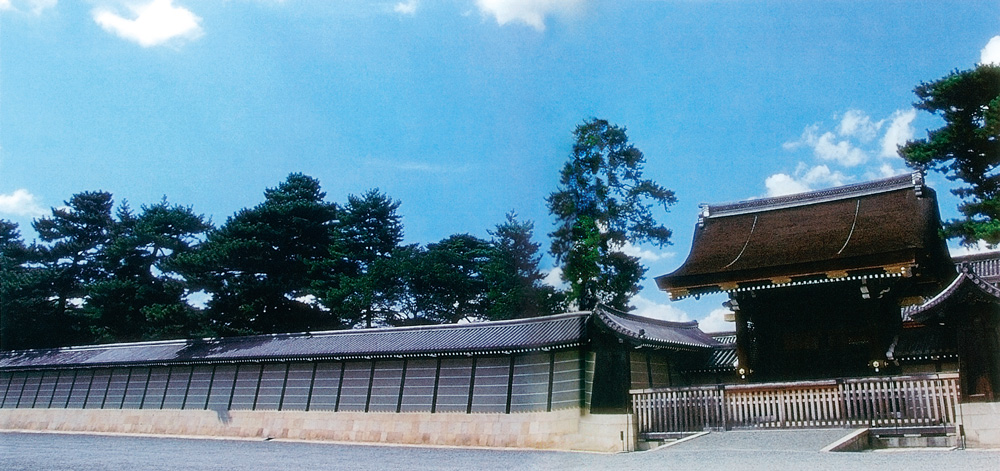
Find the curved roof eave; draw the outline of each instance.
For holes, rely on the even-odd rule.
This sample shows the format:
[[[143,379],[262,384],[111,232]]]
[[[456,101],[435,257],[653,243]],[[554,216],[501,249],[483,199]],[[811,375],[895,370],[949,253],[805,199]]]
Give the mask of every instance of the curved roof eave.
[[[594,309],[594,318],[600,325],[621,338],[641,347],[668,348],[681,350],[702,349],[710,349],[722,345],[719,341],[699,329],[697,321],[685,322],[671,322],[642,317],[617,311],[605,306],[599,305]]]

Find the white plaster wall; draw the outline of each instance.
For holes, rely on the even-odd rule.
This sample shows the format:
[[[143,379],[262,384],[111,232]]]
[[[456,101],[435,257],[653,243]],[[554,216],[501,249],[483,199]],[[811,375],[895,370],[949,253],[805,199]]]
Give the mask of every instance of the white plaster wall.
[[[546,412],[505,414],[423,413],[392,413],[269,411],[140,410],[64,409],[0,409],[0,430],[56,431],[253,438],[278,438],[355,442],[458,446],[507,447],[612,452],[635,449],[635,430],[630,415],[593,415],[581,413],[580,408]]]
[[[975,448],[1000,448],[1000,403],[996,402],[988,403],[965,403],[960,406],[966,437],[967,446]]]

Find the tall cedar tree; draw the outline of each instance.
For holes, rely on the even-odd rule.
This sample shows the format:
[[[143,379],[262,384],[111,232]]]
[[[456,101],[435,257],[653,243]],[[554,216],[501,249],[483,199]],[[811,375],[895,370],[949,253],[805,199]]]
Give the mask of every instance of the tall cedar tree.
[[[910,165],[920,168],[926,167],[944,174],[951,180],[965,184],[951,191],[962,199],[959,209],[964,217],[946,222],[944,231],[947,237],[958,237],[963,245],[975,245],[980,239],[992,245],[1000,244],[1000,150],[1000,65],[981,65],[972,70],[956,71],[937,81],[920,84],[914,91],[920,100],[915,104],[917,108],[940,116],[946,124],[940,128],[928,132],[927,138],[909,142],[899,150]]]
[[[374,189],[360,196],[350,195],[341,213],[338,225],[339,233],[333,256],[343,261],[339,274],[333,281],[332,286],[324,290],[324,302],[347,326],[370,327],[397,323],[399,313],[403,311],[407,293],[405,277],[402,272],[406,259],[399,245],[403,237],[403,228],[400,216],[397,212],[400,203]]]
[[[556,217],[556,230],[550,234],[552,238],[551,252],[562,265],[562,278],[571,285],[568,300],[576,303],[580,309],[593,309],[599,302],[618,309],[628,309],[629,298],[637,293],[645,270],[637,258],[622,253],[621,249],[628,243],[649,242],[661,246],[669,244],[670,230],[654,220],[652,209],[659,206],[665,210],[676,201],[674,193],[651,180],[643,178],[644,155],[628,141],[626,130],[601,119],[593,118],[576,127],[574,134],[575,140],[571,156],[562,169],[559,188],[547,198],[550,213]]]
[[[495,230],[490,231],[494,251],[486,266],[486,275],[488,287],[487,317],[492,320],[497,320],[543,316],[553,314],[561,310],[560,298],[554,288],[543,283],[544,275],[539,271],[540,253],[540,245],[532,240],[534,225],[532,221],[520,222],[512,211],[506,217],[506,221],[496,226]]]
[[[211,233],[196,253],[182,258],[187,270],[212,297],[207,306],[214,330],[223,335],[267,333],[314,330],[340,326],[315,300],[318,294],[314,287],[331,274],[327,263],[335,235],[334,223],[339,215],[335,204],[324,201],[325,195],[316,179],[299,173],[292,173],[277,187],[265,190],[265,201],[252,208],[242,210],[228,219],[224,225]]]

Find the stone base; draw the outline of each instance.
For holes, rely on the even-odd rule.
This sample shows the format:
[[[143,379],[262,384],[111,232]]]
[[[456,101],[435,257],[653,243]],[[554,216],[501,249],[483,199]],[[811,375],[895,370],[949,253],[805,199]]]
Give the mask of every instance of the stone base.
[[[250,438],[269,438],[423,445],[502,447],[611,452],[631,451],[635,449],[636,436],[630,415],[594,415],[582,413],[579,408],[550,412],[500,414],[422,413],[374,413],[311,411],[249,411],[53,409],[0,409],[0,430],[60,431]]]
[[[1000,448],[1000,403],[995,402],[991,403],[965,403],[960,405],[966,440],[966,446],[972,448]]]

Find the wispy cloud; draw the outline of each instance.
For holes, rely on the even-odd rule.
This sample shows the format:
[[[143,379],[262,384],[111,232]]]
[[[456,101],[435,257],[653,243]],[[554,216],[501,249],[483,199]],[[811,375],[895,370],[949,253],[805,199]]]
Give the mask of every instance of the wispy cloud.
[[[912,108],[908,110],[900,110],[895,112],[890,119],[890,123],[884,136],[883,136],[880,156],[888,158],[894,157],[898,157],[898,147],[913,139],[915,131],[911,124],[916,117],[916,110]]]
[[[26,189],[18,189],[9,194],[0,194],[0,214],[5,214],[17,216],[38,217],[44,215],[46,211],[42,207],[37,201],[37,198]]]
[[[41,15],[44,11],[54,7],[57,5],[57,0],[0,0],[0,11],[11,11],[24,12],[36,15]]]
[[[186,8],[173,5],[173,0],[154,0],[150,3],[129,7],[133,17],[126,18],[110,10],[101,8],[92,11],[93,20],[105,30],[122,38],[136,43],[144,47],[149,47],[161,45],[180,40],[195,40],[204,34],[200,24],[202,19]]]
[[[408,15],[413,15],[417,12],[419,4],[419,0],[408,0],[408,1],[396,3],[393,10],[397,13]]]
[[[772,174],[765,181],[768,197],[802,192],[825,187],[842,185],[861,178],[867,179],[891,176],[904,172],[903,163],[897,152],[898,146],[913,138],[914,132],[912,125],[917,110],[910,108],[897,111],[887,118],[876,120],[861,110],[851,109],[839,116],[835,115],[836,124],[829,127],[816,123],[806,126],[798,139],[784,143],[782,147],[791,152],[803,150],[811,151],[812,157],[821,162],[811,165],[801,162],[793,173],[784,172]]]
[[[477,0],[476,3],[481,13],[495,18],[498,24],[502,26],[511,23],[521,23],[543,32],[546,28],[545,21],[547,17],[557,14],[573,14],[584,4],[583,0]]]
[[[466,173],[472,169],[469,165],[456,166],[415,161],[395,160],[389,160],[378,158],[369,158],[364,161],[368,166],[381,169],[409,172],[444,174]]]

